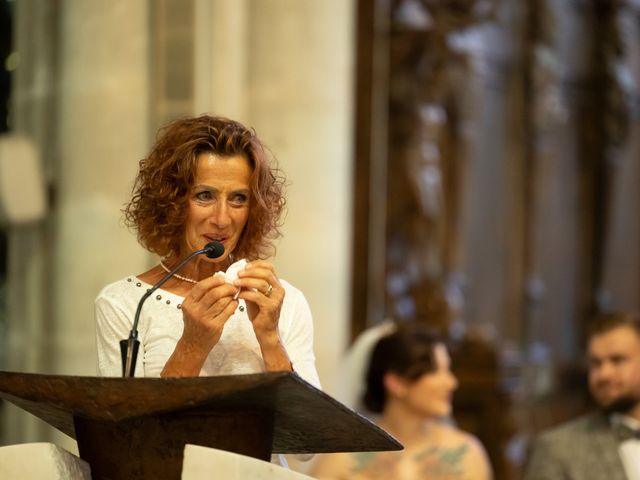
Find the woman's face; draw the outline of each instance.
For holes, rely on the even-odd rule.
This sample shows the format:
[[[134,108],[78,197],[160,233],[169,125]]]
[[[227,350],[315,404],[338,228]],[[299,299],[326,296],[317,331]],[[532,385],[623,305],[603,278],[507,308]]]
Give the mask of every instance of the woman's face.
[[[225,253],[214,262],[224,261],[235,248],[247,223],[251,201],[250,184],[251,169],[248,161],[242,154],[228,157],[221,157],[209,152],[198,154],[195,181],[189,196],[188,211],[185,226],[185,235],[182,255],[186,255],[193,251],[201,249],[210,241],[220,241],[224,246]]]
[[[442,417],[450,415],[452,408],[451,404],[453,391],[457,388],[458,384],[457,380],[450,369],[450,358],[446,348],[443,344],[436,344],[434,347],[434,359],[436,368],[433,372],[425,373],[417,379],[408,384],[407,394],[405,398],[408,406],[422,415],[432,417]]]

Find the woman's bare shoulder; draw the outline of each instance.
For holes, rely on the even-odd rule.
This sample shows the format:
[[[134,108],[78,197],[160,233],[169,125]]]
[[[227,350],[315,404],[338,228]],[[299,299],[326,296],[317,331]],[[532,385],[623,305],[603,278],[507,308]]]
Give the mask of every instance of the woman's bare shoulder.
[[[457,444],[462,443],[472,445],[476,445],[482,448],[482,447],[478,439],[472,434],[459,428],[453,424],[448,422],[439,422],[433,426],[433,434],[432,438],[437,438],[440,442]]]
[[[396,467],[402,458],[401,452],[355,452],[350,453],[320,454],[316,455],[317,459],[312,468],[310,474],[315,478],[322,480],[352,480],[363,479],[372,480],[394,478],[396,477],[395,472]]]
[[[349,478],[345,475],[350,471],[350,466],[352,462],[351,458],[351,454],[343,453],[334,453],[330,454],[316,454],[310,474],[315,478],[323,480],[339,480],[345,478]]]
[[[490,480],[492,476],[490,464],[485,450],[482,444],[475,436],[452,425],[444,423],[434,427],[432,434],[426,438],[424,444],[420,446],[420,452],[415,458],[426,465],[437,466],[438,473],[447,473],[453,478],[461,478],[475,480]],[[433,478],[439,478],[434,470],[431,474]]]

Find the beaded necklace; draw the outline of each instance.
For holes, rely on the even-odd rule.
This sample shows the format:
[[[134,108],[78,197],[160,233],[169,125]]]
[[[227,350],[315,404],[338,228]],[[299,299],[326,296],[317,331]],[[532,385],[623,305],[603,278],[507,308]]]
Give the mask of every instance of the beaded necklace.
[[[191,283],[195,284],[198,282],[197,281],[193,279],[188,277],[182,276],[176,273],[175,273],[171,276],[175,277],[180,280]],[[171,270],[163,263],[163,260],[160,261],[160,265],[168,274]]]
[[[175,272],[172,276],[180,280],[191,283],[195,284],[198,283],[197,281],[192,278],[183,276],[176,273]],[[163,263],[165,259],[161,259],[163,260],[160,260],[160,266],[169,274],[171,270]],[[232,254],[230,254],[229,257],[230,261],[233,262],[234,258]]]

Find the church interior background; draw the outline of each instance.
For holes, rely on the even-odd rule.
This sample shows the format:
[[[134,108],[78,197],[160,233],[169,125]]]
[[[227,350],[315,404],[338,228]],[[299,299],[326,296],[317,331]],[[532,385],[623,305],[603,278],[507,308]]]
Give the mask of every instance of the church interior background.
[[[636,0],[455,0],[155,0],[125,1],[1,0],[0,133],[28,139],[38,153],[47,213],[33,222],[0,224],[0,370],[79,375],[95,375],[93,299],[103,285],[154,264],[119,220],[135,171],[159,126],[178,116],[212,112],[251,124],[274,153],[290,181],[285,235],[274,260],[281,275],[305,292],[314,313],[317,367],[325,390],[340,399],[341,379],[335,377],[349,343],[363,330],[386,319],[422,319],[450,338],[454,369],[462,384],[453,401],[456,421],[483,440],[498,479],[519,479],[533,435],[591,407],[586,389],[583,350],[584,325],[598,310],[640,310],[640,3]],[[0,444],[54,440],[73,451],[73,441],[2,402]]]

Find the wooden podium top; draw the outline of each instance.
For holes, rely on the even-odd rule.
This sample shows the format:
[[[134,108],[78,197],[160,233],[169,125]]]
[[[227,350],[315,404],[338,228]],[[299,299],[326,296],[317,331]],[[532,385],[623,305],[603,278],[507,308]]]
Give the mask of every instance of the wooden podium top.
[[[169,414],[184,416],[196,415],[247,414],[271,415],[273,419],[273,434],[272,453],[313,453],[400,450],[403,446],[382,429],[292,373],[280,372],[227,376],[183,378],[122,378],[46,375],[10,372],[0,372],[0,396],[42,419],[69,436],[76,438],[74,419],[78,418],[118,423],[138,418]]]

